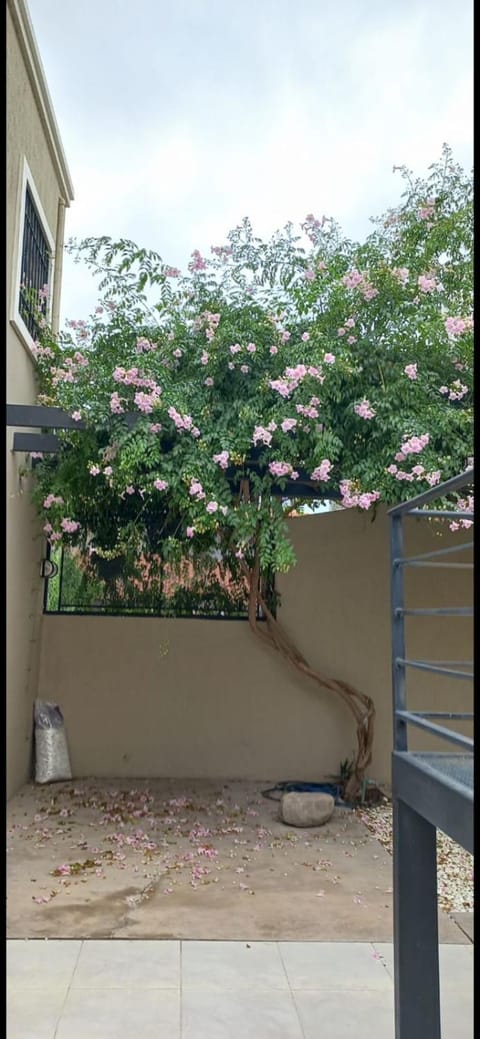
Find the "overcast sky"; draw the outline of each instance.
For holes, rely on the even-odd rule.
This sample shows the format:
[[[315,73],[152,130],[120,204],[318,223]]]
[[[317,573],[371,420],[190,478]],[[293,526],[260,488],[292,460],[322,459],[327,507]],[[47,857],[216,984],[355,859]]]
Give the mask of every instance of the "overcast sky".
[[[335,217],[350,237],[361,240],[370,230],[369,218],[398,203],[402,183],[391,167],[405,164],[422,176],[447,141],[460,165],[470,170],[473,160],[472,0],[134,0],[27,0],[75,191],[75,200],[67,213],[66,236],[125,236],[160,253],[166,262],[184,269],[192,251],[224,243],[226,233],[248,215],[257,234],[267,236],[290,220],[298,224],[308,212]],[[86,317],[98,297],[92,275],[66,257],[64,269],[62,319]]]

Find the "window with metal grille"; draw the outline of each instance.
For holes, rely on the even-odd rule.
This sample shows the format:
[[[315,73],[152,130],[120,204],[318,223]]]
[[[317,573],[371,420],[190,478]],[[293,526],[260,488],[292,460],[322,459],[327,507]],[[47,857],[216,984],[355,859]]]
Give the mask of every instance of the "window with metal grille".
[[[50,248],[36,209],[31,192],[27,184],[26,190],[21,268],[18,309],[21,317],[32,338],[36,339],[39,333],[38,318],[38,308],[46,314],[46,301],[37,295],[49,282],[50,258]]]

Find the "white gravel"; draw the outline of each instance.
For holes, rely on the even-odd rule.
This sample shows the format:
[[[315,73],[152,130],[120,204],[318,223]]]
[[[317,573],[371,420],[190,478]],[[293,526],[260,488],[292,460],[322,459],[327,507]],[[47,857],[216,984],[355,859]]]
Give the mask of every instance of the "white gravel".
[[[474,906],[473,883],[474,879],[473,856],[441,831],[437,829],[437,881],[439,906],[448,913],[473,911]],[[383,846],[392,854],[392,806],[390,801],[386,800],[383,804],[375,806],[363,806],[357,810],[359,816],[370,831]]]

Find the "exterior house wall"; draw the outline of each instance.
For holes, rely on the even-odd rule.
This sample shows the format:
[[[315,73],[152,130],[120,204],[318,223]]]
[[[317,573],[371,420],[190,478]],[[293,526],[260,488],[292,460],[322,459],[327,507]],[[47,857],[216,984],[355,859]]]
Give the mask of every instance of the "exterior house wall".
[[[149,618],[52,615],[43,618],[39,687],[39,697],[59,703],[64,713],[74,776],[116,777],[192,777],[319,780],[338,770],[340,761],[350,756],[355,745],[354,719],[339,699],[304,678],[256,639],[245,622]],[[374,755],[369,775],[378,781],[389,782],[392,744],[389,538],[388,517],[382,508],[373,524],[370,515],[346,511],[288,520],[299,563],[278,582],[283,601],[278,616],[310,663],[328,676],[345,679],[373,697],[377,709]],[[467,660],[472,656],[471,625],[463,619],[422,619],[416,623],[409,646],[412,657]],[[466,605],[471,599],[470,571],[412,570],[408,576],[407,591],[411,605]],[[472,710],[469,684],[414,672],[412,708]],[[405,521],[409,554],[431,550],[439,545],[435,530],[422,521]],[[434,745],[425,736],[412,734],[411,748]],[[463,537],[446,533],[441,544],[447,545]]]
[[[7,7],[7,316],[7,403],[33,403],[36,395],[34,365],[28,344],[15,321],[14,304],[17,293],[17,274],[22,245],[22,217],[25,165],[26,161],[49,237],[55,244],[56,255],[53,262],[53,296],[58,299],[60,288],[60,265],[58,261],[63,245],[62,233],[59,229],[59,204],[68,206],[74,196],[26,6],[23,0],[8,0]],[[43,585],[39,575],[43,546],[41,530],[28,494],[28,478],[22,477],[21,471],[25,464],[25,455],[11,452],[13,430],[7,427],[7,794],[11,795],[28,777],[30,768],[32,732],[32,707],[37,688],[39,644]]]

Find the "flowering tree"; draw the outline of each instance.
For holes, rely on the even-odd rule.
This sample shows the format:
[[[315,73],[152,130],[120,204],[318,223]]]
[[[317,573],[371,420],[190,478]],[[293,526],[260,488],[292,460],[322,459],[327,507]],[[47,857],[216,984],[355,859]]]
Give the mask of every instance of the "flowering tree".
[[[263,576],[267,570],[284,572],[295,563],[280,492],[307,475],[323,499],[339,488],[343,508],[374,509],[377,502],[394,503],[465,470],[472,454],[472,184],[446,148],[423,181],[400,167],[405,189],[399,206],[373,222],[373,230],[362,245],[348,241],[331,219],[307,216],[297,236],[290,224],[266,243],[255,237],[247,219],[207,258],[194,251],[186,274],[166,265],[159,255],[125,240],[91,239],[71,246],[100,279],[101,302],[88,321],[72,321],[56,339],[45,324],[36,347],[40,403],[62,407],[86,429],[62,432],[60,454],[42,459],[36,469],[35,496],[49,541],[88,546],[103,556],[122,551],[131,562],[160,542],[170,568],[188,557],[199,568],[211,557],[249,585],[249,624],[257,636],[319,685],[339,695],[354,714],[358,745],[347,796],[355,796],[371,759],[375,712],[372,698],[348,684],[318,672],[304,658],[275,617],[265,595]]]

